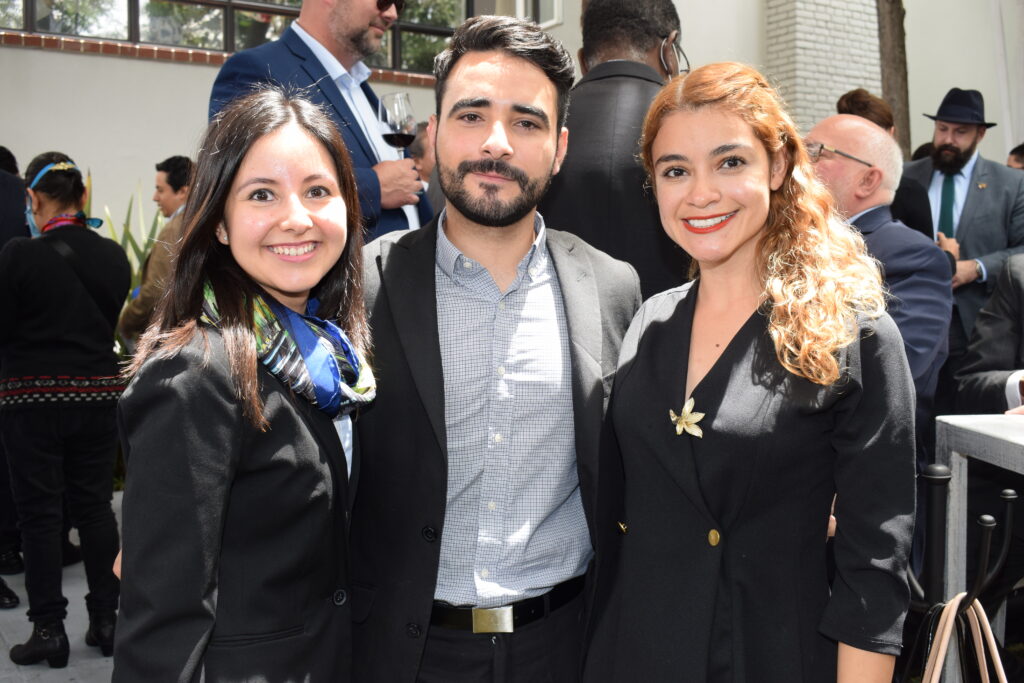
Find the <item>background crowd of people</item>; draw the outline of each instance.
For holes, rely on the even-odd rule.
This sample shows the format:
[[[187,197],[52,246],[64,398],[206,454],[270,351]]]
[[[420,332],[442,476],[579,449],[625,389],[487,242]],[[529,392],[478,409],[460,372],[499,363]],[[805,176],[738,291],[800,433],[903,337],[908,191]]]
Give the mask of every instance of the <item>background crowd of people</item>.
[[[679,42],[679,18],[671,0],[588,0],[582,19],[581,80],[566,49],[532,23],[506,17],[469,18],[435,60],[437,108],[406,153],[386,145],[365,63],[405,6],[402,0],[308,0],[280,39],[230,57],[212,86],[209,126],[194,159],[175,155],[156,164],[154,199],[165,219],[131,292],[131,267],[120,245],[97,234],[79,165],[57,151],[0,172],[0,454],[0,573],[24,571],[32,635],[9,651],[15,664],[67,665],[69,648],[60,570],[70,558],[66,528],[77,527],[89,586],[87,643],[114,657],[114,680],[507,681],[890,681],[907,635],[908,574],[922,571],[925,496],[916,478],[935,457],[935,417],[951,413],[1024,413],[1024,144],[1010,151],[1005,166],[976,151],[989,127],[980,91],[953,87],[936,107],[931,148],[905,163],[888,103],[862,88],[841,96],[835,114],[800,132],[768,79],[742,63],[691,65]],[[1006,487],[1024,490],[1022,477],[972,465],[970,510],[987,511]],[[1024,575],[1024,535],[1018,526],[1008,562],[986,599],[1002,601]],[[118,436],[127,471],[122,539],[110,508]],[[0,609],[15,608],[20,598],[0,580]]]

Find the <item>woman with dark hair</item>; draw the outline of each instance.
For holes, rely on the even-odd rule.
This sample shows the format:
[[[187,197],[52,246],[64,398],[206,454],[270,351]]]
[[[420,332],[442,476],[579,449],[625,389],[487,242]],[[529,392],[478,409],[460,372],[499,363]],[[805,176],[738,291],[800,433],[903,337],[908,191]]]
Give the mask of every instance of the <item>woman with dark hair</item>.
[[[114,349],[114,327],[130,283],[130,265],[120,245],[93,232],[102,222],[85,216],[86,189],[79,169],[66,154],[51,152],[39,155],[26,167],[26,220],[37,238],[16,237],[6,244],[0,256],[0,425],[22,537],[32,637],[9,651],[12,662],[24,665],[47,661],[51,667],[66,667],[70,646],[63,626],[68,604],[62,593],[63,497],[72,523],[78,528],[89,591],[86,600],[90,623],[85,641],[109,656],[112,652],[119,587],[110,567],[118,548],[118,532],[111,504],[117,435],[115,405],[123,386]]]
[[[338,133],[324,113],[305,100],[268,88],[233,102],[210,125],[201,148],[184,216],[184,236],[169,288],[128,372],[134,378],[119,404],[119,422],[128,472],[124,499],[122,604],[115,651],[114,681],[349,681],[350,642],[346,544],[352,447],[344,448],[339,435],[351,435],[350,414],[374,398],[373,376],[363,356],[369,339],[362,302],[361,235],[358,199],[349,159]]]
[[[880,273],[859,235],[836,215],[830,193],[816,180],[804,145],[775,90],[751,67],[729,63],[707,65],[669,83],[654,100],[644,123],[640,154],[655,191],[664,231],[694,258],[695,281],[653,297],[642,306],[623,342],[609,414],[625,465],[621,558],[604,577],[615,585],[602,608],[587,671],[589,680],[796,683],[890,681],[909,598],[905,574],[914,513],[913,388],[900,335],[885,311]],[[836,575],[830,586],[826,564],[826,528],[833,499],[838,526],[834,541]]]

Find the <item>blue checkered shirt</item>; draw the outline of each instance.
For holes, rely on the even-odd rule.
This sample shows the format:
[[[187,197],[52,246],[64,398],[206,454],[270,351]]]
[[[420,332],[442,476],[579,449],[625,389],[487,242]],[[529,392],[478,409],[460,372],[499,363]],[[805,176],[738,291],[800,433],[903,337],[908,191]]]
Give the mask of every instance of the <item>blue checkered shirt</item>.
[[[543,594],[553,586],[584,573],[592,553],[576,467],[572,394],[572,372],[566,318],[557,275],[547,249],[543,219],[537,214],[535,242],[519,264],[515,280],[503,294],[485,267],[461,254],[445,236],[443,213],[439,221],[435,267],[436,300],[444,385],[448,457],[447,502],[435,599],[455,605],[492,607]]]

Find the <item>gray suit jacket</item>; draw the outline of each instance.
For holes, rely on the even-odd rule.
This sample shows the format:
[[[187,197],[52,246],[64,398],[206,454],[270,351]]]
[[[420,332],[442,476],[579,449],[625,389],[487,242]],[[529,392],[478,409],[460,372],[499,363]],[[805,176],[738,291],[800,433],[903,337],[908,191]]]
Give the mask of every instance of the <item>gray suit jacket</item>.
[[[378,400],[356,422],[361,451],[368,454],[361,465],[359,487],[352,518],[354,652],[355,680],[412,683],[416,678],[432,608],[446,508],[447,448],[444,408],[444,386],[438,330],[434,276],[437,221],[420,230],[387,235],[365,246],[365,299],[374,337],[373,365],[379,388]],[[574,235],[548,229],[547,240],[562,292],[570,342],[576,454],[582,499],[596,553],[600,554],[615,530],[612,523],[595,525],[598,478],[607,472],[598,465],[601,426],[611,387],[622,337],[640,303],[639,280],[633,268],[593,248]]]
[[[1011,254],[1024,252],[1024,173],[979,157],[970,180],[968,192],[956,231],[956,238],[960,246],[960,260],[976,259],[982,262],[988,275],[987,282],[974,282],[954,290],[954,298],[965,332],[969,338],[979,311],[991,294],[996,277]],[[931,159],[927,158],[905,164],[904,174],[928,188],[931,182],[933,167]]]
[[[999,275],[992,297],[979,314],[969,348],[962,367],[957,376],[958,388],[956,399],[957,412],[973,414],[1000,413],[1006,410],[1005,385],[1010,375],[1017,370],[1024,369],[1024,255],[1017,255],[1009,258]]]

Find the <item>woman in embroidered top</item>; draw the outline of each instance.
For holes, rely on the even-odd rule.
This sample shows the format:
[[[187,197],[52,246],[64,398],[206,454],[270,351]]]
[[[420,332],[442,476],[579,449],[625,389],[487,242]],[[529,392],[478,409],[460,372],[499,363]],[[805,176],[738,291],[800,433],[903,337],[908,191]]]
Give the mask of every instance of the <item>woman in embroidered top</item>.
[[[84,640],[108,656],[112,652],[119,586],[110,566],[118,548],[117,524],[111,505],[117,440],[116,403],[123,387],[114,346],[114,326],[130,285],[131,273],[127,258],[118,244],[95,233],[102,221],[84,215],[87,192],[79,167],[66,155],[56,151],[39,154],[26,168],[26,219],[34,238],[20,237],[10,240],[0,252],[0,440],[7,455],[0,463],[0,483],[16,503],[33,635],[26,642],[12,647],[8,656],[19,666],[45,661],[52,667],[65,667],[69,657],[69,641],[63,625],[68,602],[62,593],[63,550],[63,500],[67,501],[70,521],[78,528],[89,591],[85,599],[90,621]]]
[[[587,671],[588,680],[797,683],[890,681],[909,598],[905,572],[914,512],[913,389],[899,334],[885,311],[879,271],[859,236],[836,216],[829,193],[815,180],[806,151],[776,92],[755,69],[739,64],[711,64],[670,82],[652,103],[643,128],[642,159],[653,183],[665,232],[694,258],[698,277],[687,285],[655,296],[642,307],[625,338],[609,413],[624,461],[625,483],[621,556],[597,576],[604,585]],[[826,567],[826,527],[836,495],[835,580],[829,586]]]
[[[115,650],[114,681],[185,681],[300,680],[314,683],[350,680],[350,618],[347,600],[347,523],[352,449],[341,446],[349,413],[374,397],[373,377],[362,356],[368,337],[362,301],[358,202],[349,157],[329,117],[308,102],[269,88],[236,101],[212,122],[202,145],[184,216],[184,236],[170,287],[129,371],[135,376],[118,406],[127,470],[124,501],[122,606]]]

